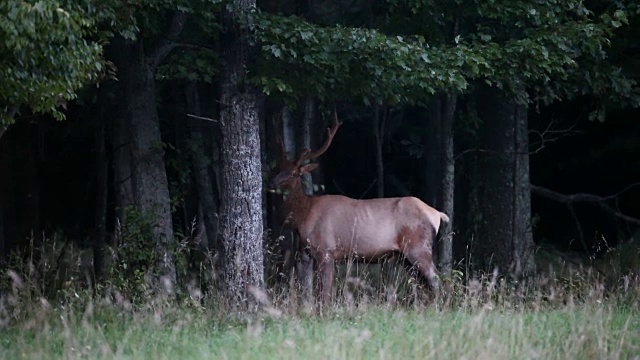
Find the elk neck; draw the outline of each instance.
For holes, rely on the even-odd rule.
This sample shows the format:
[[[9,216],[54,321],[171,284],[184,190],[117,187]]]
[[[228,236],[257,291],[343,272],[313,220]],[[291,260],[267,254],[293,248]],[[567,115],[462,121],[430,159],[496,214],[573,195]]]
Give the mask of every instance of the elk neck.
[[[301,178],[294,181],[289,189],[289,192],[284,203],[285,214],[290,215],[291,227],[296,228],[304,221],[307,216],[312,204],[312,196],[306,195],[303,189]]]

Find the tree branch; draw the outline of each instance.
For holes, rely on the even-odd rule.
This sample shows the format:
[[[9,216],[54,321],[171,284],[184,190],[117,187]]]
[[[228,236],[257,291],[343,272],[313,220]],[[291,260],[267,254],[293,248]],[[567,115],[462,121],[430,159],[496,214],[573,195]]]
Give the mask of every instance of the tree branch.
[[[153,53],[149,57],[148,63],[149,63],[151,71],[154,72],[160,64],[172,50],[176,48],[178,43],[175,42],[183,29],[187,18],[187,13],[180,11],[176,11],[172,18],[164,40],[162,40]]]
[[[562,138],[580,133],[581,132],[574,129],[578,123],[575,123],[567,129],[554,129],[555,121],[551,121],[543,131],[533,130],[528,131],[531,134],[535,134],[540,140],[536,142],[529,145],[532,146],[536,146],[536,149],[530,152],[530,154],[535,154],[546,148],[547,143],[552,143]]]
[[[607,204],[606,201],[615,198],[631,188],[640,184],[640,182],[631,185],[616,194],[604,197],[586,193],[579,193],[568,195],[559,193],[543,187],[531,184],[531,192],[558,202],[566,204],[570,204],[578,202],[584,202],[595,203],[601,207],[605,211],[613,216],[633,224],[640,225],[640,219],[635,218],[624,214]]]

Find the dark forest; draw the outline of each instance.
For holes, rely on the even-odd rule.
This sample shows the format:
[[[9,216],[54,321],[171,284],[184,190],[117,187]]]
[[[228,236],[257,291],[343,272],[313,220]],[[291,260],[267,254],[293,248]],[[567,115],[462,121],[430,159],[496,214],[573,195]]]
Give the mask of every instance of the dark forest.
[[[431,251],[441,278],[459,272],[466,279],[496,270],[501,277],[517,280],[532,278],[559,260],[597,270],[610,285],[639,269],[640,182],[639,63],[640,12],[634,2],[576,1],[496,1],[257,1],[120,1],[62,0],[58,1],[9,1],[0,6],[2,43],[0,47],[0,105],[0,247],[3,268],[15,268],[30,260],[48,282],[45,293],[55,297],[65,280],[64,261],[80,262],[76,276],[86,286],[127,288],[132,283],[148,281],[154,289],[164,280],[182,290],[194,281],[210,292],[214,286],[241,304],[248,285],[272,287],[287,284],[297,261],[308,256],[297,251],[298,236],[285,225],[285,195],[269,183],[282,164],[279,144],[290,157],[323,145],[335,116],[342,123],[316,170],[303,177],[306,194],[334,194],[356,199],[415,197],[452,218],[441,226]],[[214,269],[203,276],[202,266]]]

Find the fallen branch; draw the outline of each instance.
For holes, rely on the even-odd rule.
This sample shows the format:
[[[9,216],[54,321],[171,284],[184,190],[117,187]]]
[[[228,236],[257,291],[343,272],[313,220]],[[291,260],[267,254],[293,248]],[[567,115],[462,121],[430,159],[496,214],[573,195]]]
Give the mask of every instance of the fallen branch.
[[[640,219],[635,218],[624,214],[607,204],[606,201],[617,198],[619,195],[633,187],[640,185],[640,182],[632,184],[616,194],[608,196],[599,196],[587,193],[579,193],[568,195],[559,193],[543,187],[531,184],[531,192],[533,193],[550,199],[559,202],[569,205],[578,202],[596,203],[598,205],[605,211],[613,216],[633,224],[640,225]]]
[[[206,117],[199,116],[192,114],[187,114],[187,116],[193,118],[197,119],[202,120],[213,122],[218,122],[218,120]]]

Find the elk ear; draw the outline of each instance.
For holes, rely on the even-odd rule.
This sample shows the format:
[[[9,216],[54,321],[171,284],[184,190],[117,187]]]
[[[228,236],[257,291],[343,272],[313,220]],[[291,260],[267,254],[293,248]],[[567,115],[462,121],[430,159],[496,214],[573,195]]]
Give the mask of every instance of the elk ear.
[[[307,164],[300,167],[300,173],[301,175],[307,173],[309,173],[316,169],[319,165],[318,163],[309,163],[311,164]]]

